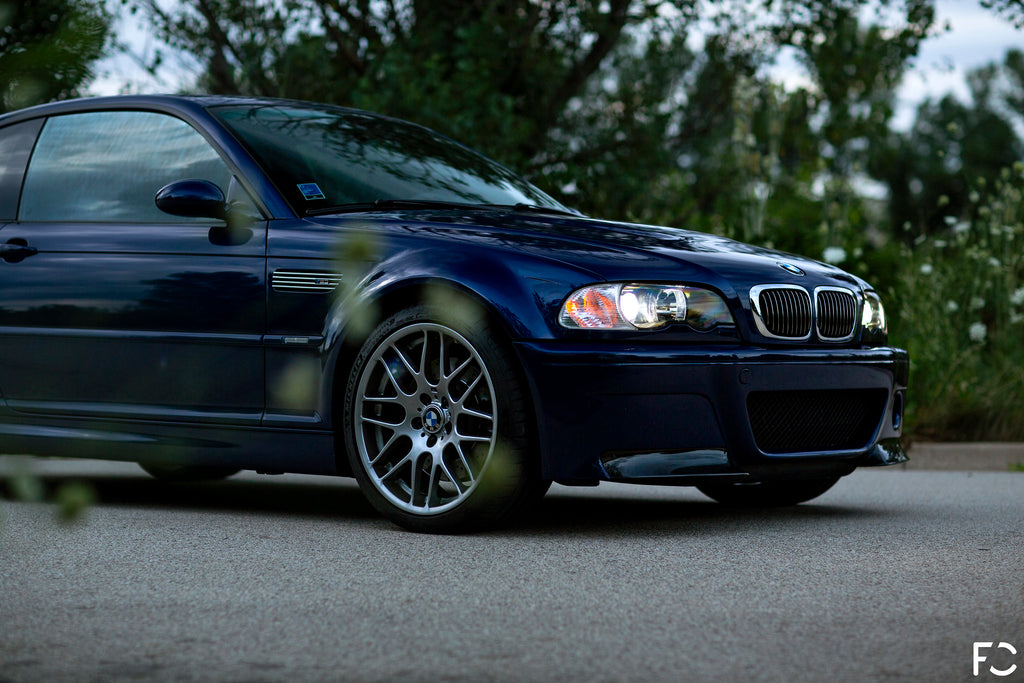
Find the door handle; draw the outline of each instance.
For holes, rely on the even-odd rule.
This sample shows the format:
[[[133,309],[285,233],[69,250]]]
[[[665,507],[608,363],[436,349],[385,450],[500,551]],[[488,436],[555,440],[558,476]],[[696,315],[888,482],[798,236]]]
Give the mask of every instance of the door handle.
[[[6,243],[0,244],[0,256],[5,261],[13,263],[18,262],[29,256],[38,253],[38,249],[27,245],[23,239],[15,238]]]

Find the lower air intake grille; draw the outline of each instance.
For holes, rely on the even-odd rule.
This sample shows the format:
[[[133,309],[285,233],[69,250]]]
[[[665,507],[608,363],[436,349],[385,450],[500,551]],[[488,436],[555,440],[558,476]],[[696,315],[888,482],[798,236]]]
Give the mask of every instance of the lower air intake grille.
[[[786,391],[753,392],[748,395],[747,406],[754,438],[759,449],[766,453],[822,452],[859,449],[868,445],[882,418],[888,396],[886,389],[858,389],[852,390]]]

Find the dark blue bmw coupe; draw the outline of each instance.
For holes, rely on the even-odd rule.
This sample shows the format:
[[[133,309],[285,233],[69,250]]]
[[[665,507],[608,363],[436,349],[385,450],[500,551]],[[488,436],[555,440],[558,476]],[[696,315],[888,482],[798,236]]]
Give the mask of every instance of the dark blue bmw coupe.
[[[888,345],[884,306],[869,284],[834,267],[696,232],[594,220],[567,208],[501,166],[428,129],[366,112],[292,101],[215,97],[136,96],[72,101],[30,108],[0,119],[0,452],[129,460],[164,478],[221,478],[241,469],[353,476],[377,510],[410,530],[455,531],[495,524],[542,497],[551,481],[589,486],[602,481],[692,485],[718,501],[740,505],[789,505],[815,498],[857,467],[905,461],[899,442],[908,370],[907,353]]]

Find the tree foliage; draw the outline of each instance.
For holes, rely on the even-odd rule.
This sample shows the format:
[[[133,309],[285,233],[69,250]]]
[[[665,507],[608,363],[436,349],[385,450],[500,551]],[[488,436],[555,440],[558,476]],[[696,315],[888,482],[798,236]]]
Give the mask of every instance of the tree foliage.
[[[889,192],[888,210],[891,223],[906,241],[947,230],[947,217],[970,218],[972,214],[970,195],[977,185],[995,180],[1003,169],[1024,158],[1024,146],[1013,125],[1024,123],[1024,56],[1018,50],[1009,51],[1004,64],[989,64],[967,74],[971,100],[965,103],[949,94],[937,100],[929,99],[920,105],[912,129],[905,133],[891,133],[873,147],[871,173],[886,184]]]
[[[197,90],[301,98],[361,107],[413,120],[446,133],[514,167],[578,208],[610,217],[696,225],[743,236],[760,236],[769,222],[764,197],[788,198],[807,211],[808,186],[825,171],[847,187],[863,152],[863,139],[885,129],[892,112],[892,91],[934,18],[930,0],[896,2],[797,0],[709,3],[696,0],[515,0],[499,3],[482,0],[285,0],[189,0],[166,6],[158,0],[137,0],[163,39],[204,64]],[[764,69],[783,48],[795,49],[811,73],[814,86],[791,95],[768,89]],[[887,22],[861,29],[859,20],[865,7],[877,6],[887,10]]]
[[[0,3],[0,83],[0,113],[37,103],[77,96],[82,86],[92,77],[92,64],[105,53],[112,18],[101,0],[32,0],[28,2],[6,0]]]
[[[1012,23],[1016,28],[1020,29],[1024,28],[1024,2],[1021,0],[980,0],[981,6],[994,11]]]

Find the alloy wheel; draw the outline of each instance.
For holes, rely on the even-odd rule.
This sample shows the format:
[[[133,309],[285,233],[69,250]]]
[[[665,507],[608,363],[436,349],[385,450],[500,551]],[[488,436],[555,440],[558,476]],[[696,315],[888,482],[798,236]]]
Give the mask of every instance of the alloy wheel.
[[[379,344],[363,366],[354,403],[356,445],[361,463],[372,484],[393,506],[415,515],[435,515],[457,506],[473,493],[494,451],[497,431],[497,403],[491,378],[479,353],[467,339],[446,325],[419,321],[396,330]]]

